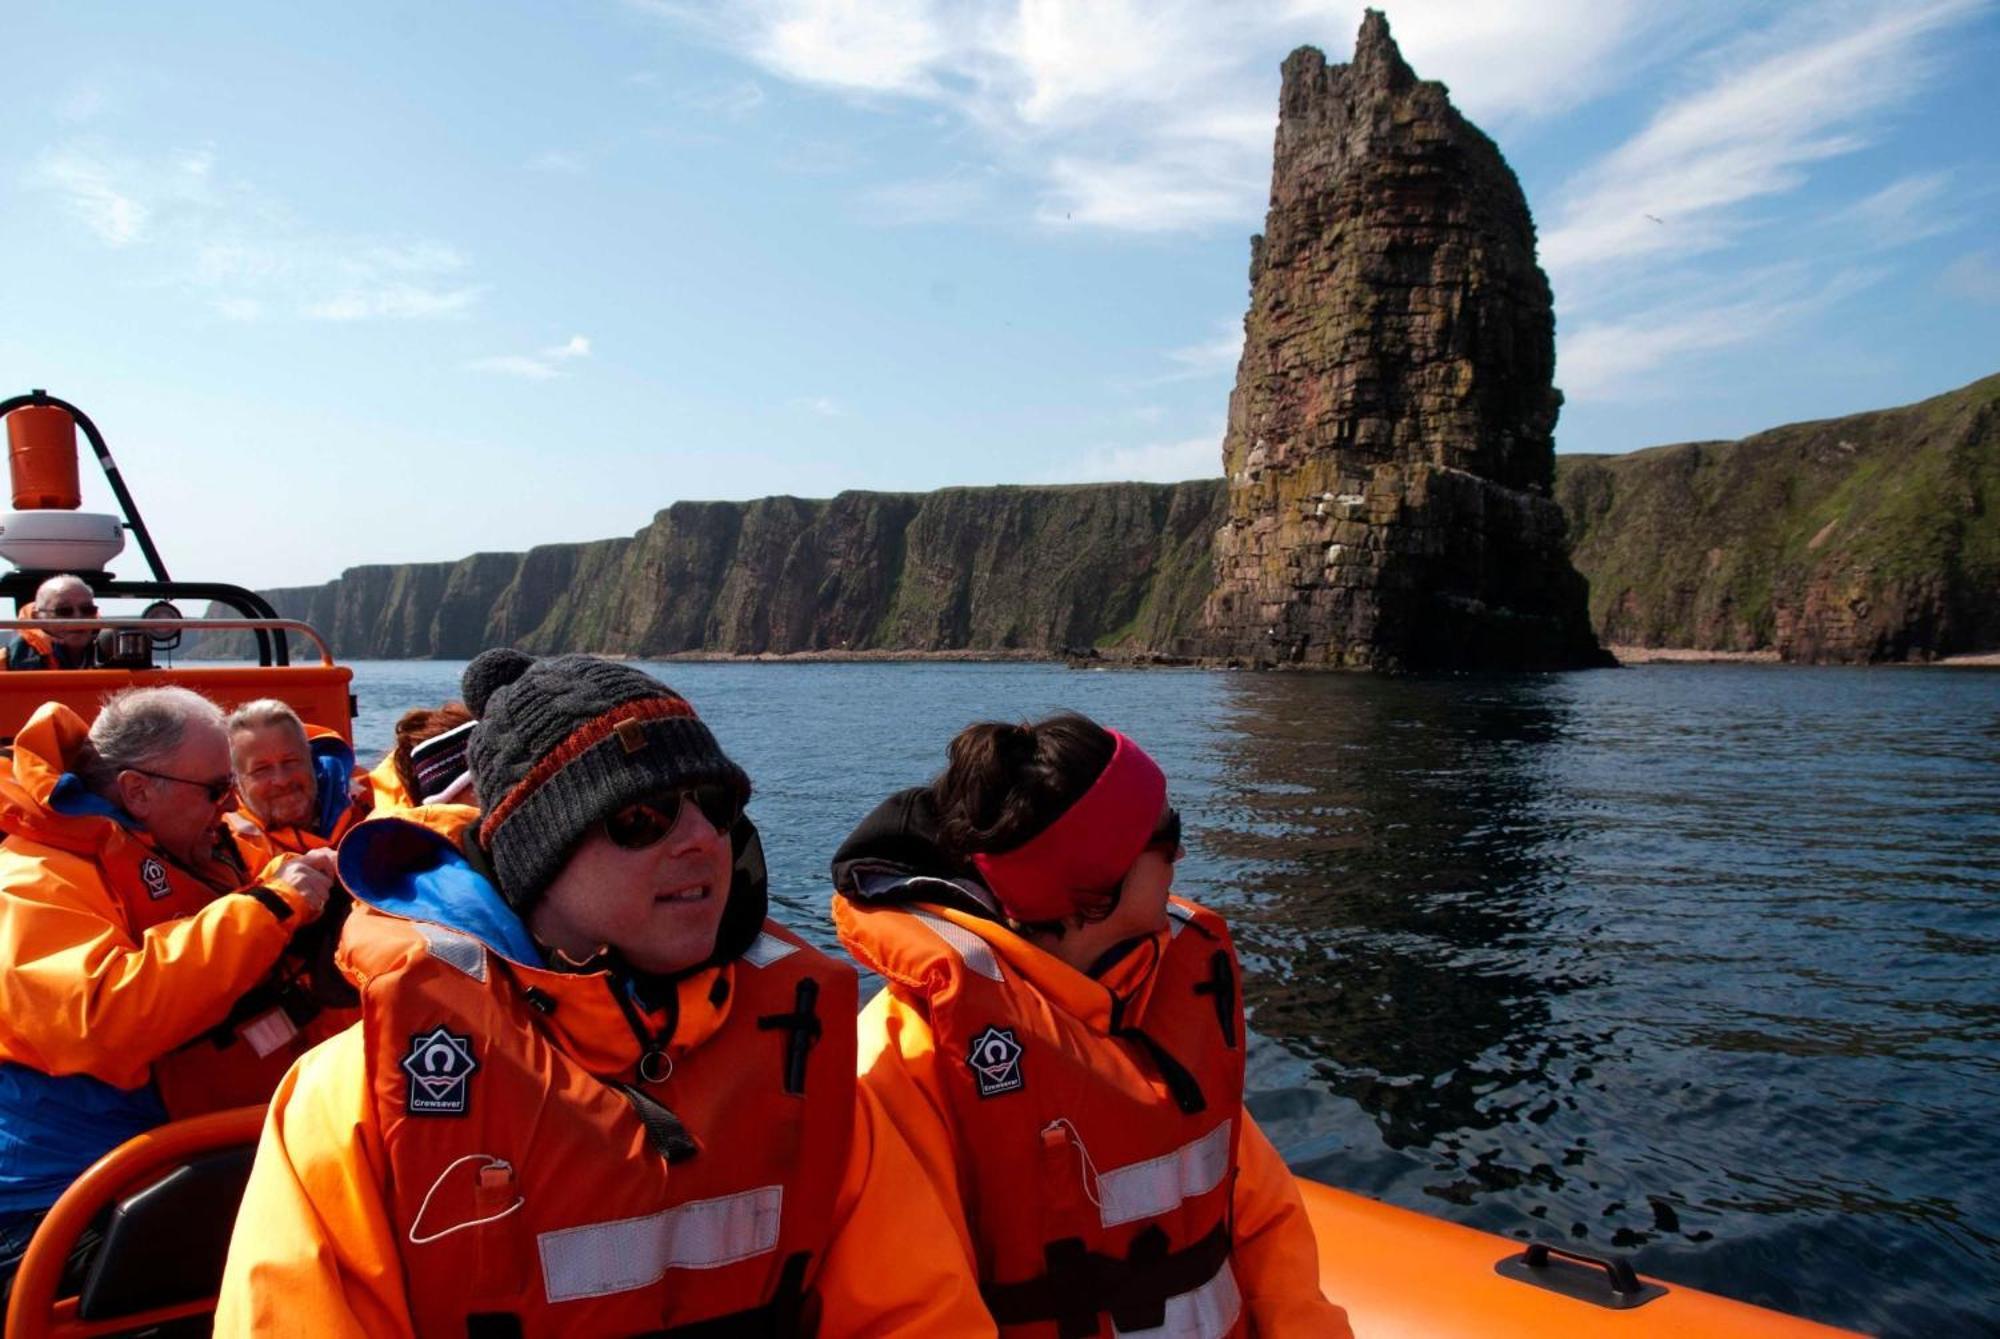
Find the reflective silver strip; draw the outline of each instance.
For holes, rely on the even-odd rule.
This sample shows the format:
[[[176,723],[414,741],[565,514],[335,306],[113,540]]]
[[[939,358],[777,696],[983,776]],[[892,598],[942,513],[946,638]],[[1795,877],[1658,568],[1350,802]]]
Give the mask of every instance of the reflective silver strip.
[[[1164,1322],[1161,1326],[1139,1330],[1128,1330],[1114,1326],[1114,1334],[1125,1339],[1225,1339],[1240,1317],[1242,1300],[1230,1263],[1225,1259],[1218,1273],[1206,1283],[1186,1293],[1171,1297],[1166,1301]]]
[[[798,946],[765,932],[761,932],[742,956],[743,960],[758,968],[768,967],[797,951]]]
[[[1103,1172],[1097,1177],[1102,1224],[1108,1227],[1171,1213],[1187,1200],[1213,1190],[1223,1179],[1230,1163],[1232,1124],[1226,1121],[1207,1134],[1161,1157]]]
[[[478,981],[486,981],[485,949],[483,945],[471,937],[427,922],[413,922],[425,941],[432,956]]]
[[[542,1233],[537,1240],[549,1303],[614,1294],[646,1287],[658,1282],[670,1268],[709,1270],[772,1251],[779,1238],[783,1186],[773,1185],[715,1199],[694,1201],[650,1215]]]
[[[925,912],[912,910],[908,914],[934,932],[959,955],[969,969],[996,982],[1004,981],[1002,969],[991,949],[979,936],[949,921]]]
[[[1169,902],[1167,912],[1170,918],[1170,938],[1177,938],[1182,931],[1193,920],[1194,911]]]

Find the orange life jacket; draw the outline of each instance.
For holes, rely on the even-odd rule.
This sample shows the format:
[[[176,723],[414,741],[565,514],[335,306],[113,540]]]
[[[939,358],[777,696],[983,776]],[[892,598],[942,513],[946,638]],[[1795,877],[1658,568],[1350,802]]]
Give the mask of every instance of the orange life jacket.
[[[290,826],[266,827],[244,807],[223,814],[224,823],[240,854],[246,869],[259,870],[278,856],[302,854],[313,849],[335,846],[356,821],[369,815],[352,807],[343,815],[332,833],[323,836],[308,829]]]
[[[23,669],[91,668],[95,666],[95,645],[88,646],[80,656],[80,663],[72,667],[63,664],[53,637],[45,631],[23,627],[14,631],[19,640],[18,645],[9,645],[0,656],[0,671]],[[21,618],[32,617],[32,604],[20,614]],[[14,663],[17,656],[30,663],[17,667]]]
[[[1159,954],[1158,967],[1126,998],[1106,990],[1108,1016],[1086,1021],[1052,1002],[989,947],[986,937],[1009,934],[1000,924],[966,912],[919,903],[872,905],[839,898],[834,905],[842,940],[860,960],[923,1003],[947,1077],[948,1118],[958,1142],[958,1165],[983,1294],[1004,1335],[1071,1338],[1143,1331],[1209,1339],[1241,1333],[1241,1297],[1229,1260],[1236,1139],[1241,1112],[1244,1031],[1234,948],[1221,918],[1177,898],[1171,902],[1169,933],[1141,943],[1136,952]]]
[[[371,812],[383,816],[394,810],[416,808],[420,801],[410,793],[395,765],[395,756],[393,749],[366,773],[372,796]]]
[[[771,922],[738,962],[682,980],[676,1021],[698,1010],[717,1029],[657,1077],[639,1075],[641,1014],[609,974],[563,974],[512,962],[465,933],[357,906],[342,941],[341,965],[361,989],[369,1081],[389,1172],[384,1192],[398,1236],[414,1332],[438,1336],[673,1333],[692,1325],[700,1336],[810,1334],[814,1305],[809,1292],[847,1160],[853,1115],[855,974]]]
[[[54,786],[86,736],[86,723],[67,708],[49,703],[24,725],[0,771],[0,823],[8,849],[62,865],[68,877],[98,882],[116,906],[121,929],[135,941],[152,927],[196,913],[228,890],[217,890],[158,851],[149,837],[106,815],[60,813],[49,805]],[[241,997],[222,1023],[152,1061],[151,1076],[170,1117],[177,1118],[267,1101],[281,1076],[312,1041],[298,1033],[273,980]],[[39,1057],[13,1055],[0,1033],[0,1058],[38,1066]]]

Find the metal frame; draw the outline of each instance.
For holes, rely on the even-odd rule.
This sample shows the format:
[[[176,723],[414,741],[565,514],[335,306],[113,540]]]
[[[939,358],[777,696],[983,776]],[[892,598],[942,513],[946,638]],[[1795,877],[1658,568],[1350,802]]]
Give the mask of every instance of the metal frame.
[[[228,583],[168,581],[122,581],[105,572],[68,572],[86,583],[96,596],[110,598],[206,600],[233,608],[247,619],[273,625],[292,625],[295,621],[282,619],[262,594]],[[41,583],[52,576],[66,574],[48,570],[18,570],[0,575],[0,599],[12,598],[17,606],[31,601]],[[254,628],[261,666],[289,665],[289,646],[284,626]],[[183,627],[200,621],[182,620]],[[100,627],[103,620],[89,620]]]
[[[81,619],[44,619],[0,618],[0,631],[37,630],[55,632],[84,629],[121,628],[137,629],[151,633],[217,631],[276,631],[281,637],[286,630],[303,633],[319,649],[321,665],[331,666],[335,663],[329,644],[318,630],[301,620],[283,618],[195,619],[149,619],[141,617],[101,616]],[[277,663],[289,664],[289,657]]]
[[[163,583],[171,580],[143,520],[101,433],[86,413],[68,401],[48,395],[42,388],[34,388],[30,393],[0,401],[0,419],[20,408],[35,406],[52,406],[65,410],[84,432],[123,511],[127,528],[131,530],[156,580]]]

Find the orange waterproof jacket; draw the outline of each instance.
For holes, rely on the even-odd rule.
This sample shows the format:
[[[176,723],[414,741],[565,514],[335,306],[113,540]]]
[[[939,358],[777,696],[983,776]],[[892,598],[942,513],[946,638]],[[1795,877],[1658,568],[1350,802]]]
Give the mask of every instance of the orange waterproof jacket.
[[[1235,953],[1221,918],[1177,898],[1171,902],[1169,929],[1139,944],[1098,979],[1086,976],[987,917],[953,905],[835,900],[835,919],[844,944],[889,983],[860,1016],[862,1085],[880,1097],[962,1222],[963,1240],[1003,1334],[1055,1338],[1157,1329],[1186,1338],[1349,1334],[1344,1314],[1318,1291],[1316,1242],[1289,1171],[1241,1105],[1243,1025]]]
[[[365,774],[372,796],[372,813],[384,816],[392,811],[418,807],[418,801],[409,791],[395,765],[394,749]]]
[[[740,960],[683,977],[655,1007],[612,974],[549,971],[518,921],[450,842],[477,813],[442,805],[362,824],[342,847],[342,875],[359,898],[427,919],[357,908],[342,945],[343,964],[362,990],[363,1024],[309,1055],[276,1097],[232,1241],[217,1334],[413,1335],[673,1333],[693,1324],[706,1334],[917,1335],[993,1334],[942,1210],[893,1129],[853,1083],[854,974],[770,922]]]
[[[242,1006],[268,978],[299,922],[300,898],[288,889],[219,893],[168,859],[119,812],[89,792],[66,768],[88,731],[80,715],[49,703],[29,718],[0,768],[0,955],[0,1134],[0,1208],[9,1182],[25,1198],[38,1197],[71,1161],[70,1177],[119,1140],[108,1133],[92,1136],[84,1109],[100,1110],[115,1092],[134,1093],[152,1080],[169,1115],[181,1116],[264,1100],[302,1049],[270,1000],[248,1012]],[[9,1164],[23,1141],[41,1144],[47,1173]]]

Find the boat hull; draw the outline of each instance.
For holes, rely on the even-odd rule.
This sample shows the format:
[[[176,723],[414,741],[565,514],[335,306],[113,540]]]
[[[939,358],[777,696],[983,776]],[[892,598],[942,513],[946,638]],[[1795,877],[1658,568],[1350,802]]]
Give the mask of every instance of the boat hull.
[[[1496,1265],[1522,1256],[1525,1244],[1302,1179],[1298,1183],[1318,1238],[1322,1291],[1347,1310],[1355,1339],[1561,1339],[1565,1336],[1674,1336],[1689,1339],[1833,1339],[1855,1333],[1643,1276],[1640,1282],[1664,1290],[1637,1305],[1618,1310],[1499,1273]],[[1562,1282],[1601,1283],[1596,1270],[1557,1261],[1544,1268]]]

